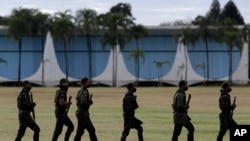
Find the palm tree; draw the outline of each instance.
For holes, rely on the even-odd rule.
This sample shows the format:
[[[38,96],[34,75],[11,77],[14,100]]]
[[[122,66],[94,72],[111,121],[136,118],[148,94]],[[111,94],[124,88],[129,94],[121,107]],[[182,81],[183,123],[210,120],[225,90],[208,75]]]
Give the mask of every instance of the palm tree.
[[[162,80],[163,72],[162,68],[164,64],[170,64],[170,62],[168,61],[154,61],[154,64],[157,66],[158,70],[158,86],[161,86],[162,88]]]
[[[132,25],[129,31],[130,31],[131,36],[135,39],[136,43],[136,49],[139,53],[139,40],[145,36],[149,34],[148,33],[146,29],[143,25],[139,24],[138,25],[134,24],[136,25]],[[138,77],[140,76],[140,66],[139,61],[140,63],[140,56],[138,59],[138,63],[134,65],[137,65],[137,70],[138,68],[137,73],[138,73],[137,76]],[[139,78],[137,78],[138,81]]]
[[[139,48],[136,49],[132,50],[131,49],[128,59],[134,58],[132,59],[134,59],[135,67],[136,80],[136,84],[138,87],[139,81],[139,70],[140,58],[144,59],[142,61],[142,65],[145,61],[145,55],[143,50]]]
[[[68,79],[68,74],[69,76],[68,69],[68,60],[67,51],[70,46],[70,41],[73,34],[74,36],[75,31],[75,27],[74,22],[75,18],[71,15],[71,11],[69,10],[67,10],[63,12],[58,12],[54,14],[52,25],[52,35],[55,40],[59,40],[57,39],[62,38],[64,43],[64,53],[65,65],[66,75],[66,79]]]
[[[211,20],[213,19],[206,18],[208,17],[199,16],[196,18],[195,25],[196,25],[200,26],[199,27],[197,33],[198,35],[197,36],[201,37],[205,44],[206,50],[206,60],[207,68],[206,66],[207,75],[203,77],[208,79],[206,80],[209,81],[209,58],[208,41],[215,40],[216,36],[217,29],[216,31],[215,26],[210,26],[212,22],[215,22]],[[199,39],[198,37],[196,42],[200,40]]]
[[[35,15],[34,19],[37,26],[35,27],[37,27],[37,31],[38,33],[41,37],[42,42],[41,42],[43,50],[41,51],[44,52],[45,41],[45,37],[47,33],[51,28],[52,23],[52,19],[51,15],[42,13],[43,12],[39,12]],[[43,57],[41,61],[42,67],[42,84],[44,87],[44,66],[47,61],[48,60],[44,58]]]
[[[3,64],[8,65],[7,61],[4,59],[0,58],[0,63],[5,63]]]
[[[112,86],[116,86],[117,76],[117,48],[119,44],[120,50],[121,51],[122,51],[126,43],[128,43],[130,39],[129,34],[129,28],[134,24],[133,20],[134,20],[131,10],[132,9],[130,5],[131,4],[123,3],[118,3],[118,4],[112,7],[108,13],[99,15],[98,17],[98,21],[99,25],[103,28],[103,35],[101,39],[101,44],[103,45],[104,49],[106,45],[110,45],[112,49],[113,55],[112,53],[113,59],[113,67]]]
[[[187,45],[191,45],[190,44],[194,47],[195,47],[195,44],[198,39],[197,33],[195,32],[198,32],[194,29],[189,28],[191,27],[187,27],[182,29],[181,30],[178,34],[177,32],[176,38],[176,42],[177,41],[180,43],[179,46],[180,44],[179,49],[182,43],[184,46],[184,52],[186,52]],[[185,64],[182,64],[186,67],[185,70],[185,80],[187,80],[187,74],[188,76],[187,72],[188,68],[187,61],[187,57],[186,53],[184,54],[185,60]]]
[[[112,86],[116,86],[117,68],[117,47],[118,43],[121,51],[122,51],[125,46],[125,44],[129,42],[130,38],[129,39],[129,34],[128,29],[131,25],[131,21],[125,17],[120,13],[112,13],[110,12],[105,14],[99,15],[98,20],[103,29],[103,35],[101,39],[101,43],[104,48],[108,45],[110,45],[112,50],[113,50],[113,77]]]
[[[206,64],[203,62],[202,64],[198,64],[197,63],[196,68],[201,68],[203,71],[204,83],[205,85],[205,81],[206,77],[205,79],[206,75]]]
[[[227,46],[228,47],[227,50],[229,58],[229,80],[228,80],[231,84],[232,80],[232,76],[233,70],[232,71],[233,55],[233,47],[237,47],[240,51],[242,50],[242,46],[244,41],[242,40],[244,37],[243,31],[239,29],[239,28],[235,26],[235,22],[230,19],[224,19],[226,20],[222,21],[222,25],[219,27],[220,35],[221,38],[217,38],[218,41],[222,43],[225,43]]]
[[[34,15],[39,11],[35,9],[27,9],[19,8],[13,10],[8,22],[9,23],[8,34],[14,39],[18,41],[18,52],[19,56],[18,61],[18,80],[19,84],[17,85],[20,85],[21,75],[21,68],[22,42],[22,37],[25,36],[32,35],[36,34],[37,30],[36,26],[34,22]]]
[[[88,56],[89,68],[89,78],[91,81],[93,76],[92,73],[93,72],[92,69],[93,65],[92,64],[92,49],[91,36],[92,32],[94,32],[98,29],[97,18],[97,12],[95,10],[89,9],[80,9],[82,10],[78,10],[76,13],[77,26],[81,34],[84,34],[85,32],[87,39]]]
[[[244,42],[248,43],[248,48],[250,48],[250,24],[246,25],[245,25],[243,29],[243,33],[244,37],[243,36]],[[250,54],[250,49],[248,49],[248,53]],[[248,61],[250,62],[250,57],[249,55]],[[249,73],[250,71],[250,66],[249,68]]]

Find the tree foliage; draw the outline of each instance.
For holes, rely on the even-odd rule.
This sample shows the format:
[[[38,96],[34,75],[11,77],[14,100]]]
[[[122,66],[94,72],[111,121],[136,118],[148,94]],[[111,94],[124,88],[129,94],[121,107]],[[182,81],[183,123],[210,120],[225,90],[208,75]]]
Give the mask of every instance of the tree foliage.
[[[234,2],[231,0],[229,0],[227,4],[224,7],[221,13],[221,20],[231,19],[231,20],[236,22],[237,25],[243,25],[245,24],[244,19],[241,14]]]
[[[213,3],[212,1],[211,7],[206,16],[208,18],[211,20],[218,20],[219,19],[221,10],[219,0],[213,0]]]

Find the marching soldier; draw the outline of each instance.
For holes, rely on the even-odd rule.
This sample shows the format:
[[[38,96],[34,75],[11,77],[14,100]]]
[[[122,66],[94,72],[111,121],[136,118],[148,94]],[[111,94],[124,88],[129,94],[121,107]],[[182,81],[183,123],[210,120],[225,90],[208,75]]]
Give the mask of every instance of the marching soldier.
[[[67,114],[68,107],[72,104],[71,103],[70,101],[67,101],[67,97],[68,85],[69,85],[67,80],[63,78],[63,79],[60,80],[60,89],[56,91],[55,100],[54,99],[56,109],[55,110],[56,121],[56,125],[52,139],[52,141],[57,141],[58,138],[62,131],[63,127],[63,125],[66,125],[68,127],[66,132],[65,135],[64,141],[68,141],[72,132],[73,132],[74,128],[74,126],[72,122],[69,118]]]
[[[188,131],[188,135],[187,140],[190,141],[194,141],[194,127],[190,120],[191,120],[187,114],[187,111],[189,107],[189,105],[187,105],[186,98],[185,90],[186,92],[188,89],[187,81],[182,80],[182,81],[179,82],[179,88],[175,94],[173,100],[172,109],[173,107],[174,113],[174,130],[172,138],[172,141],[178,141],[178,137],[181,133],[182,127],[184,126]]]
[[[39,126],[35,123],[34,119],[32,118],[30,114],[32,110],[33,111],[35,106],[37,104],[32,101],[29,93],[32,87],[31,86],[30,82],[26,80],[26,81],[22,82],[24,83],[22,84],[23,88],[19,95],[17,99],[17,106],[19,110],[19,128],[17,136],[15,140],[16,141],[21,141],[21,140],[25,133],[27,127],[28,127],[34,131],[33,140],[35,141],[39,141],[39,134],[40,130]]]
[[[90,107],[93,103],[92,99],[92,95],[90,95],[88,89],[90,85],[90,82],[88,78],[84,78],[81,81],[81,85],[83,87],[79,91],[76,98],[78,108],[76,112],[76,116],[78,120],[78,125],[76,133],[74,140],[75,141],[80,141],[83,134],[84,134],[84,130],[87,129],[89,133],[90,140],[93,141],[98,141],[98,140],[95,133],[95,129],[90,118],[89,113],[89,109]]]
[[[222,89],[219,91],[221,91],[221,95],[219,99],[219,104],[221,111],[220,116],[219,114],[220,122],[220,129],[219,133],[217,137],[217,141],[221,141],[223,140],[223,136],[225,135],[227,130],[229,129],[229,130],[234,126],[238,124],[233,120],[231,112],[233,110],[236,108],[236,104],[235,103],[231,104],[231,101],[230,94],[229,94],[232,90],[229,83],[228,82],[224,82],[222,85]]]
[[[129,132],[131,128],[135,128],[138,132],[138,137],[139,141],[143,141],[143,129],[141,125],[143,122],[135,117],[135,110],[139,107],[136,100],[136,96],[134,94],[136,91],[136,89],[134,85],[135,84],[129,83],[127,86],[128,91],[123,99],[123,107],[124,125],[124,129],[122,133],[121,141],[125,141],[127,136],[129,135]]]

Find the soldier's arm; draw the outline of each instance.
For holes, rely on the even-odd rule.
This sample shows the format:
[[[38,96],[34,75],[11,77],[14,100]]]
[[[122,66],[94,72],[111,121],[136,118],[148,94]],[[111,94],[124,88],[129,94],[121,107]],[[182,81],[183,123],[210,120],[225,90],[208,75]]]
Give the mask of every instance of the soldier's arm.
[[[233,107],[232,106],[230,103],[230,99],[228,97],[224,96],[220,99],[220,101],[221,107],[223,111],[228,111],[232,110]]]
[[[185,111],[187,107],[186,108],[185,102],[186,104],[185,99],[185,95],[179,94],[178,96],[177,94],[176,101],[177,106],[176,104],[176,109],[180,111]]]
[[[58,102],[60,106],[68,105],[69,104],[66,100],[65,102],[64,96],[65,98],[65,94],[64,93],[60,93],[59,91],[58,96]]]
[[[93,104],[93,102],[89,100],[89,94],[87,92],[83,92],[83,94],[81,94],[80,99],[80,104],[83,106],[88,106]]]
[[[32,110],[34,108],[35,104],[33,103],[31,103],[30,98],[30,96],[26,94],[23,94],[21,98],[23,99],[21,99],[23,104],[23,105],[26,110]]]
[[[139,106],[137,102],[137,99],[136,98],[138,97],[134,96],[133,100],[134,98],[134,109],[137,109]]]

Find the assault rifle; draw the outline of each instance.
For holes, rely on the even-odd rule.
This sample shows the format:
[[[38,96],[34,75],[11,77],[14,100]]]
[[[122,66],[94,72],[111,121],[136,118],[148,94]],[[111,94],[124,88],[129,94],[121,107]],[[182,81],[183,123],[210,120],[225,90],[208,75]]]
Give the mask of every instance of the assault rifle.
[[[189,93],[187,102],[186,106],[189,107],[189,105],[191,98],[191,93],[190,95]],[[187,115],[188,120],[191,120],[191,118]],[[188,109],[186,109],[186,113],[188,113]]]
[[[234,107],[231,111],[231,119],[233,117],[234,109],[235,109]],[[236,97],[235,95],[233,102],[232,106],[233,105],[235,105],[236,101]]]
[[[66,112],[66,116],[67,115],[71,104],[69,104],[68,103],[66,110],[65,114]],[[72,96],[70,96],[68,102],[70,103],[72,98]]]
[[[33,106],[31,113],[32,112],[33,119],[35,122],[35,111]],[[32,104],[34,104],[32,91],[30,94],[30,99]]]

